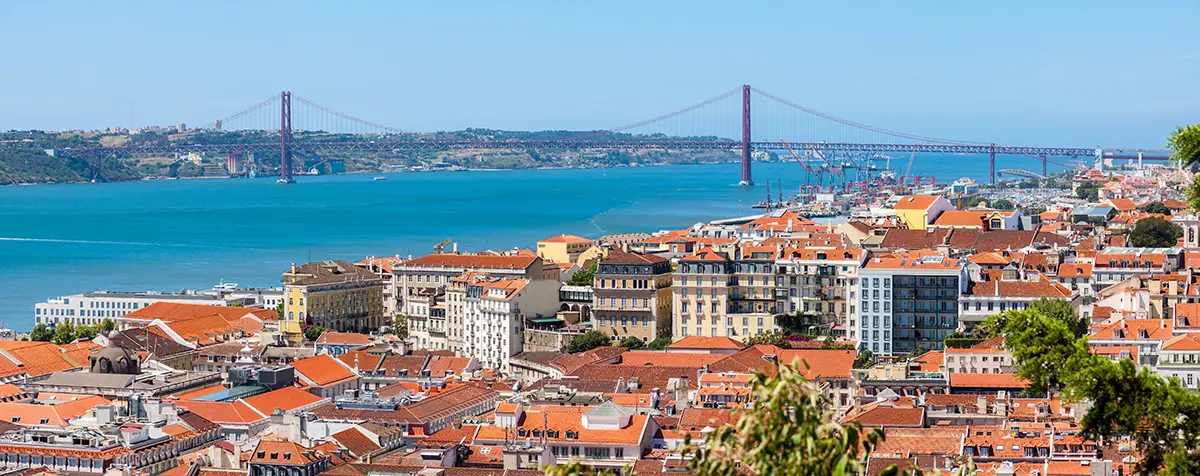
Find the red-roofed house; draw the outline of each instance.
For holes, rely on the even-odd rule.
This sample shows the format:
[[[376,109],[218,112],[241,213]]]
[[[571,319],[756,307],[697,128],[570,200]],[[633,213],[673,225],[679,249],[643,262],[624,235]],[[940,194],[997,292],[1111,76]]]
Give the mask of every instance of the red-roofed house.
[[[742,345],[740,341],[727,337],[688,336],[678,340],[666,347],[667,352],[692,353],[725,354],[729,354],[734,353],[742,349]]]
[[[359,375],[350,367],[341,361],[324,354],[292,362],[291,366],[295,369],[297,380],[305,390],[323,398],[332,398],[358,386]]]

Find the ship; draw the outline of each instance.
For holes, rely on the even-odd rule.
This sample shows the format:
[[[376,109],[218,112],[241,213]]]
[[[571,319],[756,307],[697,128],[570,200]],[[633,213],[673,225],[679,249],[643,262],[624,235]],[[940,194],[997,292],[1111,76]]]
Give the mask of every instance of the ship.
[[[385,176],[377,176],[373,178],[373,181],[380,181],[387,180],[387,177]]]

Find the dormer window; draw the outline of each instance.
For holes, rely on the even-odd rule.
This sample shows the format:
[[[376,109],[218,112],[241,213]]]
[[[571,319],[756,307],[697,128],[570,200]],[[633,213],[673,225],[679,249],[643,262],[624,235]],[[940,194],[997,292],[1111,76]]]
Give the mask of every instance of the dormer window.
[[[1148,338],[1148,334],[1146,330],[1144,329],[1139,329],[1138,332],[1138,337],[1141,339],[1146,339]]]
[[[577,432],[573,430],[567,430],[565,434],[566,439],[578,439],[578,432]]]
[[[11,418],[11,422],[13,423],[17,423],[20,421],[21,417],[19,416],[14,416]]]
[[[534,429],[532,432],[532,436],[535,437],[541,437],[542,435],[542,431],[539,429]]]
[[[528,433],[527,430],[523,429],[518,429],[517,433],[518,437],[526,437]]]

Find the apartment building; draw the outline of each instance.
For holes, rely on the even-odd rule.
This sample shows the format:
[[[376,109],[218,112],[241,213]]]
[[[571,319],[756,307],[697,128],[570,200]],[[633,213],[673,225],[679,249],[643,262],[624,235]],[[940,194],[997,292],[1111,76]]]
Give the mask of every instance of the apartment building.
[[[466,283],[462,329],[463,333],[462,356],[476,359],[485,368],[499,369],[506,373],[510,371],[510,358],[523,351],[526,320],[553,317],[558,309],[558,293],[561,283],[550,280],[534,280],[522,278],[496,278],[473,273]]]
[[[596,244],[593,240],[569,234],[563,234],[537,241],[537,255],[544,260],[559,263],[568,263],[579,264],[579,257]]]
[[[1093,271],[1094,283],[1098,289],[1123,281],[1131,277],[1143,275],[1172,273],[1184,268],[1184,254],[1181,248],[1148,248],[1126,247],[1108,247],[1097,253],[1094,259]]]
[[[1026,273],[1010,265],[1003,270],[975,271],[968,272],[970,279],[967,285],[967,291],[960,296],[961,311],[959,317],[964,328],[970,329],[992,316],[1006,311],[1027,309],[1030,304],[1042,299],[1074,301],[1078,295],[1064,285],[1039,273]]]
[[[857,332],[860,351],[868,350],[877,355],[903,355],[920,348],[929,350],[942,348],[944,338],[955,331],[958,324],[959,297],[968,282],[963,263],[959,260],[945,257],[932,250],[915,250],[868,257],[860,271],[858,288],[860,315]]]
[[[858,322],[858,304],[856,299],[858,287],[858,274],[866,252],[860,249],[822,248],[785,249],[777,260],[776,292],[786,304],[780,312],[814,317],[817,325],[853,340],[857,340]]]
[[[447,290],[453,280],[469,270],[497,278],[520,278],[537,280],[545,278],[542,259],[531,252],[503,254],[492,253],[480,254],[438,253],[408,260],[393,267],[393,274],[398,278],[398,315],[406,316],[410,339],[417,348],[443,350],[451,348],[450,305]],[[453,304],[461,309],[462,301],[457,301]],[[456,338],[454,345],[461,346],[461,341]],[[455,314],[455,319],[462,319],[462,314]],[[464,298],[460,293],[456,298]]]
[[[336,331],[363,332],[379,329],[384,323],[383,282],[375,273],[345,261],[333,260],[309,263],[299,266],[294,265],[283,276],[286,301],[280,329],[292,345],[300,345],[303,341],[303,325],[308,324],[325,327]]]
[[[595,324],[594,328],[609,335],[614,341],[633,336],[647,342],[657,337],[671,337],[672,321],[671,266],[669,261],[658,256],[618,251],[613,250],[599,265],[594,280],[593,292],[595,301],[592,306]]]

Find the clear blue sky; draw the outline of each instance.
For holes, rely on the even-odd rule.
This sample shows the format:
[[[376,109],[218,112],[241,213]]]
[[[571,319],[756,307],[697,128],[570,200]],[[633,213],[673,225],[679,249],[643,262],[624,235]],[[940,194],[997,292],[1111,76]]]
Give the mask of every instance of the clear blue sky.
[[[1194,34],[1200,6],[1196,0],[1063,2],[714,2],[696,1],[512,2],[264,2],[27,2],[0,0],[0,42],[5,73],[0,76],[0,129],[53,129],[206,122],[229,114],[284,89],[355,115],[409,130],[425,131],[480,127],[516,129],[595,129],[630,123],[689,105],[746,82],[806,106],[867,124],[924,135],[1006,143],[1159,147],[1175,125],[1200,121],[1200,35]]]

